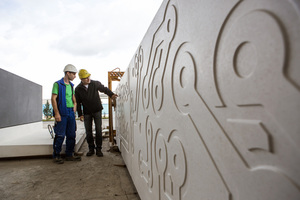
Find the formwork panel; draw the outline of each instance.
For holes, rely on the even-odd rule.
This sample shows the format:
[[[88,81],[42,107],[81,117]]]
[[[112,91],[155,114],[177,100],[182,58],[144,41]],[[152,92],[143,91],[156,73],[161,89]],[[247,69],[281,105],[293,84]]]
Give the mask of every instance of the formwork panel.
[[[42,86],[16,75],[2,69],[0,69],[0,96],[1,94],[0,103],[0,108],[2,115],[0,122],[0,128],[10,127],[24,124],[37,122],[41,121],[42,113]]]

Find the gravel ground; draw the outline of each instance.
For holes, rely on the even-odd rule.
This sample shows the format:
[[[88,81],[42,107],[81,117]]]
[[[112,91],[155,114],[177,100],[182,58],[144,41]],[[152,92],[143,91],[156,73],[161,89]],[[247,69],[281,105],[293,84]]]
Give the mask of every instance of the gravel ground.
[[[103,149],[104,157],[98,157],[94,155],[90,157],[84,156],[88,150],[86,140],[79,151],[84,152],[81,162],[69,161],[61,165],[53,163],[52,158],[28,158],[5,160],[0,160],[0,200],[34,200],[38,199],[43,200],[127,200],[140,200],[134,185],[121,156],[120,152],[111,152],[109,146],[108,137],[103,140]]]

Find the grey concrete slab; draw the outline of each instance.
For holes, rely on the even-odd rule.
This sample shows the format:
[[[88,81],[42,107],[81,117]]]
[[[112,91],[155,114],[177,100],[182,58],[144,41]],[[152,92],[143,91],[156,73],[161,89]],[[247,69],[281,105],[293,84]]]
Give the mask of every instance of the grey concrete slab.
[[[164,0],[141,42],[138,46],[117,88],[116,121],[117,142],[139,194],[143,200],[164,199],[180,200],[227,199],[300,200],[300,55],[300,0],[294,0],[231,0],[227,1],[207,0]]]
[[[1,136],[0,145],[0,158],[16,157],[33,156],[52,155],[53,151],[53,140],[47,128],[48,123],[52,126],[53,122],[44,122],[44,125],[41,121],[36,123],[26,124],[13,127],[9,127],[0,129]],[[83,122],[77,121],[76,143],[75,147],[75,151],[78,151],[82,144],[85,138],[85,132]],[[64,152],[65,148],[65,143],[64,141],[62,153]]]
[[[1,96],[0,101],[0,107],[1,113],[5,113],[5,117],[2,117],[0,121],[0,128],[10,127],[12,126],[30,123],[36,122],[40,121],[42,114],[42,86],[23,78],[4,70],[0,68],[0,92]]]

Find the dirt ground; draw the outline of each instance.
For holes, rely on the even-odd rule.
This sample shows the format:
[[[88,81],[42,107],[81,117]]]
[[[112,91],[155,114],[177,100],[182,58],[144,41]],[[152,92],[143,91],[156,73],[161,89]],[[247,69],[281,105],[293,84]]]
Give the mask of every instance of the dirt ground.
[[[140,200],[134,185],[122,158],[120,152],[111,152],[109,147],[108,138],[105,138],[103,142],[103,149],[104,157],[98,157],[95,155],[88,157],[84,156],[89,149],[85,141],[80,150],[83,154],[81,162],[69,161],[59,165],[54,163],[51,158],[40,158],[0,160],[0,199],[3,200],[87,200]]]

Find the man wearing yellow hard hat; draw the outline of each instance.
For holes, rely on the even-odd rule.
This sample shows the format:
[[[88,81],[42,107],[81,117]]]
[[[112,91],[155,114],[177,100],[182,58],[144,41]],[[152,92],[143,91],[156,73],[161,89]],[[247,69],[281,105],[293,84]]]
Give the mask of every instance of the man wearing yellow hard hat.
[[[86,133],[86,137],[89,149],[86,156],[92,156],[95,152],[96,148],[96,154],[99,158],[103,156],[102,150],[101,152],[102,146],[102,103],[100,98],[99,93],[100,92],[107,94],[110,98],[114,99],[118,97],[118,95],[113,93],[110,89],[104,86],[101,82],[89,79],[91,75],[86,69],[81,69],[78,74],[80,79],[81,79],[81,83],[75,88],[75,95],[77,103],[77,107],[78,115],[81,121],[85,121],[84,122]],[[94,142],[92,131],[92,121],[94,120],[96,132],[96,137]]]

